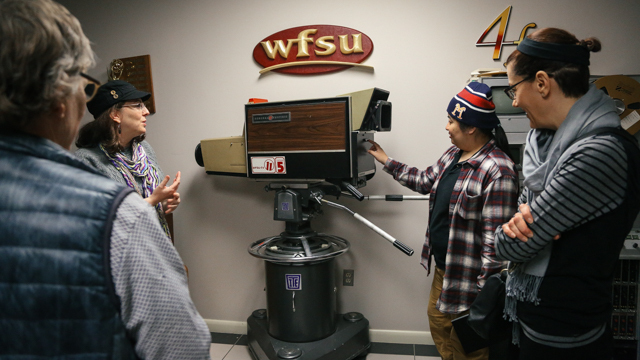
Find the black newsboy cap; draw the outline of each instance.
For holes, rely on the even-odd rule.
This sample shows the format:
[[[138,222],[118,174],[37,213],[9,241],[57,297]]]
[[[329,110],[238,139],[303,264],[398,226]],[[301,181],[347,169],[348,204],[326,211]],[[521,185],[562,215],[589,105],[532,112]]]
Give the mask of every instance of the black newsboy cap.
[[[134,86],[127,82],[122,80],[112,80],[100,86],[95,96],[87,104],[88,111],[92,114],[95,119],[112,106],[118,103],[130,100],[140,99],[144,102],[151,97],[151,94],[143,91],[137,90]]]

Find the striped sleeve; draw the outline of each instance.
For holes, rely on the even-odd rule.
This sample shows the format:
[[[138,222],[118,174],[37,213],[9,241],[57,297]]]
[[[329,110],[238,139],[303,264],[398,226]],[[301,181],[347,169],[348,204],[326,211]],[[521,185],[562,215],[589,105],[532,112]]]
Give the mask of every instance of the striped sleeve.
[[[534,221],[529,227],[535,235],[526,242],[506,236],[500,225],[496,231],[496,253],[499,258],[516,262],[525,262],[536,256],[554,236],[577,227],[611,211],[620,205],[624,199],[627,187],[627,156],[621,143],[612,135],[600,135],[584,141],[571,158],[564,163],[546,188],[530,205]]]

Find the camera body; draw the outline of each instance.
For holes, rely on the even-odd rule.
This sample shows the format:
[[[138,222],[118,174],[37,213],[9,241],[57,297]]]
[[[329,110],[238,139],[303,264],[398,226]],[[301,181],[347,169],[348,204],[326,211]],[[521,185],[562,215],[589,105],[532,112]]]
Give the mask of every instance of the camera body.
[[[202,140],[196,150],[196,160],[209,174],[241,176],[261,181],[292,183],[314,183],[324,181],[335,183],[347,183],[355,187],[362,187],[375,173],[375,161],[367,152],[370,146],[367,140],[372,140],[376,131],[391,131],[391,103],[387,101],[390,92],[376,88],[327,98],[245,104],[244,136]]]

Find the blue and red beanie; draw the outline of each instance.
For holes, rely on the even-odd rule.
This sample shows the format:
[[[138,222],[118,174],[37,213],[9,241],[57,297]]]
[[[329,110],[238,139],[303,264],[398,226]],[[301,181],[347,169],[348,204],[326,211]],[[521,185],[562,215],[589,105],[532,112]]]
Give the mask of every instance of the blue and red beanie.
[[[495,105],[492,100],[492,95],[491,88],[484,83],[470,82],[463,90],[453,97],[448,106],[447,111],[448,115],[460,122],[470,126],[486,129],[493,129],[501,124],[495,112]]]

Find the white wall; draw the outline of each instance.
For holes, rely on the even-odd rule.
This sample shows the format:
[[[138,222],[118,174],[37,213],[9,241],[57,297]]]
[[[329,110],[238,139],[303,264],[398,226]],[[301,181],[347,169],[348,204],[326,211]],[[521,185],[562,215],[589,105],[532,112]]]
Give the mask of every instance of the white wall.
[[[445,109],[451,97],[463,88],[471,70],[482,67],[500,67],[514,47],[505,45],[501,61],[492,61],[493,48],[474,45],[484,30],[510,4],[513,8],[506,39],[513,40],[527,23],[534,22],[541,27],[562,27],[582,38],[597,36],[603,43],[603,52],[592,55],[592,74],[640,74],[640,1],[574,1],[554,0],[522,1],[330,0],[319,2],[290,1],[122,0],[103,1],[61,0],[80,20],[100,60],[90,73],[104,82],[108,65],[112,59],[149,54],[151,58],[157,113],[149,118],[148,139],[154,147],[165,173],[172,174],[182,170],[182,204],[174,216],[177,248],[190,271],[191,295],[204,319],[244,322],[254,309],[265,307],[263,262],[247,254],[247,246],[255,240],[280,233],[285,225],[272,220],[273,193],[263,191],[264,184],[245,179],[209,176],[194,161],[194,148],[201,139],[241,135],[245,104],[249,98],[258,97],[273,101],[327,97],[373,87],[389,90],[393,109],[393,131],[376,134],[376,138],[390,155],[414,166],[425,167],[434,162],[450,144],[445,132]],[[324,217],[313,222],[314,229],[349,239],[352,250],[338,259],[338,269],[355,269],[355,287],[339,287],[340,311],[360,311],[370,320],[371,328],[428,332],[427,301],[431,279],[419,264],[428,210],[428,202],[385,203],[339,200],[417,251],[409,258],[339,209],[326,208]],[[253,47],[264,38],[287,28],[315,24],[339,25],[362,31],[374,41],[374,51],[365,63],[376,67],[374,72],[351,69],[329,75],[299,76],[270,73],[259,76],[260,67],[252,58]],[[362,191],[366,194],[411,194],[380,170]]]

